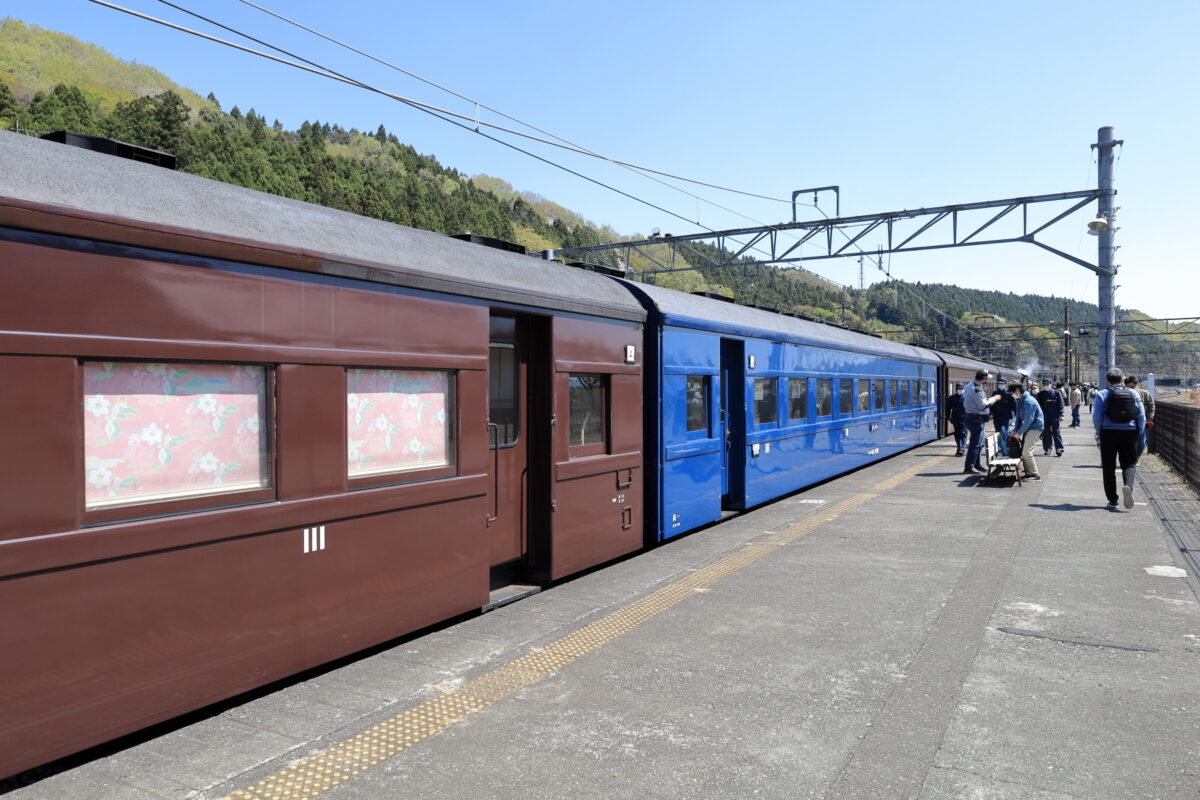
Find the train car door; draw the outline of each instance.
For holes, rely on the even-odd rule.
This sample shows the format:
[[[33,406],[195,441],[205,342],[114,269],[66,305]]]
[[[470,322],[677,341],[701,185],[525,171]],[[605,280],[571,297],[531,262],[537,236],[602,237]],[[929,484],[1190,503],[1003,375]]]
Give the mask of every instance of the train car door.
[[[491,562],[494,571],[501,566],[521,567],[529,553],[529,374],[528,330],[524,320],[515,317],[493,315],[490,320],[488,395],[489,493],[488,530]]]
[[[744,492],[742,478],[744,467],[745,417],[744,345],[741,340],[721,339],[720,390],[720,435],[723,441],[721,473],[722,508],[741,508]]]

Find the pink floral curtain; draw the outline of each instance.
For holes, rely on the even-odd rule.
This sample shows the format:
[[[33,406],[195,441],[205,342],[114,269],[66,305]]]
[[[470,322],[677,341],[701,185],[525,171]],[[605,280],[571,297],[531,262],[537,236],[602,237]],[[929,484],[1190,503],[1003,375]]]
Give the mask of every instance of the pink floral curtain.
[[[267,443],[265,369],[259,366],[165,363],[84,362],[85,503],[87,509],[152,502],[269,487],[271,471]]]
[[[407,371],[364,369],[349,369],[347,373],[348,455],[349,477],[357,477],[446,466],[453,463],[451,444],[451,374],[444,371]]]

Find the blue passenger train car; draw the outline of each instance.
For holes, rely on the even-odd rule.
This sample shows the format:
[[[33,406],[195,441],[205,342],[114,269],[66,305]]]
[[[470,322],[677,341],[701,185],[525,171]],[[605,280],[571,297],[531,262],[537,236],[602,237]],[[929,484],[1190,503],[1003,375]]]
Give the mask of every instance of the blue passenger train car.
[[[647,540],[661,541],[722,518],[722,510],[751,507],[937,438],[938,370],[944,363],[934,352],[792,317],[645,284],[625,283],[647,308],[645,445],[647,508],[657,517],[646,521]]]

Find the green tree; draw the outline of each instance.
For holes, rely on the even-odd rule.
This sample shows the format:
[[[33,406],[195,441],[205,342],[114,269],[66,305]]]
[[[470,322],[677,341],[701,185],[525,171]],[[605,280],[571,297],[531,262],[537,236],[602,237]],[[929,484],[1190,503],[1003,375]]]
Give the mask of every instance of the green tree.
[[[8,85],[4,82],[0,80],[0,117],[5,117],[10,116],[16,112],[19,106],[18,101],[11,91]]]
[[[101,134],[102,118],[97,111],[98,103],[88,97],[77,87],[58,84],[49,92],[37,92],[31,102],[28,110],[30,127],[45,130],[69,130],[82,133],[93,134]]]

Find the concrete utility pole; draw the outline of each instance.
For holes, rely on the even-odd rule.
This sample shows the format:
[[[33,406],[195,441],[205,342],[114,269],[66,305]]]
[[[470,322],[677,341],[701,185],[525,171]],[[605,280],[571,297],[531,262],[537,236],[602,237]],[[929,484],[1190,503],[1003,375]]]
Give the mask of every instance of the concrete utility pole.
[[[1098,234],[1099,300],[1098,324],[1099,366],[1098,386],[1106,386],[1105,373],[1115,366],[1116,350],[1115,279],[1117,268],[1114,263],[1115,248],[1112,243],[1116,231],[1113,183],[1114,149],[1117,144],[1112,125],[1099,128],[1096,147],[1098,151],[1098,217],[1103,217],[1108,225]]]
[[[1064,302],[1064,315],[1063,319],[1064,333],[1063,355],[1064,371],[1065,375],[1064,382],[1068,382],[1072,380],[1071,360],[1071,337],[1069,317],[1069,302]]]

